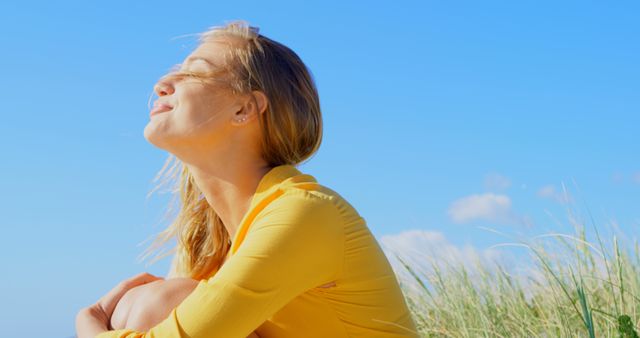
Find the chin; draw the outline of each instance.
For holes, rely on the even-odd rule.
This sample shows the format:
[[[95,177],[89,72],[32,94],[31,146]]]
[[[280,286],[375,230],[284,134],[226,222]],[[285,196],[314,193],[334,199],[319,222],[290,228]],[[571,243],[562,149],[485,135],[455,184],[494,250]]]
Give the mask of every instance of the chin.
[[[149,124],[147,124],[143,131],[143,136],[149,143],[154,144],[154,138],[152,133],[149,127]]]
[[[143,131],[143,135],[147,142],[161,149],[165,149],[166,151],[166,145],[162,137],[151,127],[150,128],[150,124],[147,124]]]

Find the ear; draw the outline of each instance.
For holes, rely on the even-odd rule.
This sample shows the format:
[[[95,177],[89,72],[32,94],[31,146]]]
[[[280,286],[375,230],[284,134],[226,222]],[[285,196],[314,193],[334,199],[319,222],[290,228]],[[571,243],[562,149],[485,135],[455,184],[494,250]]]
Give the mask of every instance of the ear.
[[[234,120],[235,124],[239,125],[250,121],[266,111],[268,104],[268,98],[262,91],[254,90],[249,95],[241,109],[242,110],[237,111]]]
[[[257,116],[265,112],[267,108],[268,103],[268,99],[266,95],[261,91],[257,90],[255,90],[251,92],[252,96],[249,102],[255,107],[251,107],[256,110],[255,111],[250,111]]]

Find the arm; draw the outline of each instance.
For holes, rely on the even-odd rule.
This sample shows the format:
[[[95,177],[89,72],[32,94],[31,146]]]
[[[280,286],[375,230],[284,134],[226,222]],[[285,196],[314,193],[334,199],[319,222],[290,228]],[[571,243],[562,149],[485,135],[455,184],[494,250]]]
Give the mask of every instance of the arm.
[[[105,323],[109,320],[105,313],[99,308],[94,305],[80,310],[76,316],[76,337],[80,338],[87,337],[93,337],[102,332],[106,331],[108,329]]]
[[[140,274],[121,282],[112,289],[106,294],[98,300],[98,302],[90,306],[79,311],[76,317],[76,330],[78,338],[94,337],[101,332],[108,330],[108,323],[116,305],[127,291],[138,286],[163,278],[146,273],[140,273]]]
[[[133,310],[137,307],[154,298],[153,296],[164,290],[164,285],[173,283],[173,279],[169,279],[165,280],[160,280],[133,288],[127,291],[118,302],[111,316],[109,329],[120,329],[128,327],[132,327],[130,323],[141,324],[131,320],[130,318]],[[171,309],[169,309],[161,319],[156,322],[156,324],[166,317]],[[153,310],[157,308],[155,304]],[[194,281],[194,285],[198,282]],[[178,304],[174,304],[175,307]]]
[[[139,331],[144,331],[148,330],[159,323],[167,317],[173,309],[183,301],[193,290],[198,285],[198,280],[182,277],[177,277],[164,280],[160,280],[136,287],[128,291],[119,301],[111,317],[111,324],[110,328],[115,330],[127,328]],[[254,332],[248,338],[260,338]]]
[[[314,287],[335,280],[343,268],[344,234],[338,209],[329,201],[312,195],[283,195],[265,207],[252,224],[243,243],[215,275],[207,281],[200,281],[192,293],[172,311],[166,319],[145,333],[127,329],[99,333],[95,338],[132,338],[205,337],[244,338],[295,297]]]
[[[131,290],[125,294],[118,304],[111,319],[111,329],[118,329],[128,328],[141,331],[148,330],[162,321],[170,314],[171,310],[181,303],[194,289],[199,281],[189,278],[177,277],[144,285],[135,289]]]

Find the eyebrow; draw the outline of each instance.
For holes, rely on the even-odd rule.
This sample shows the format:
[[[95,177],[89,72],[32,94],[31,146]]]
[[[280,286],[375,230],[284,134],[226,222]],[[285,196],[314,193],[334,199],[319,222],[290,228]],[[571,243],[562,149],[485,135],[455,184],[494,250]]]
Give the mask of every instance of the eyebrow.
[[[185,63],[188,63],[192,62],[196,60],[200,60],[204,61],[210,65],[214,67],[216,67],[216,65],[212,62],[205,58],[201,57],[190,57],[185,60]]]

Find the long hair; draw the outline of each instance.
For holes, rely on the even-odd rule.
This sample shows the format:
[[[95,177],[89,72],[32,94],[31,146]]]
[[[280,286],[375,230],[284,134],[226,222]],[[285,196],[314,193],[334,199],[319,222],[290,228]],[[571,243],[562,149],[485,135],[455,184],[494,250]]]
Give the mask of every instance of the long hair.
[[[229,75],[224,81],[235,94],[246,94],[254,90],[261,90],[268,99],[267,110],[257,119],[262,133],[260,142],[261,156],[272,167],[285,164],[297,165],[309,159],[319,149],[322,139],[322,122],[319,98],[311,72],[296,53],[284,45],[259,34],[259,28],[251,26],[244,20],[235,20],[220,26],[214,26],[199,35],[200,43],[223,40],[228,42],[225,57],[225,67]],[[165,185],[172,185],[173,198],[167,211],[167,215],[173,211],[173,206],[179,198],[179,209],[176,217],[168,227],[156,235],[154,241],[146,250],[143,259],[171,239],[176,238],[175,249],[164,255],[156,255],[151,263],[175,251],[168,278],[186,277],[198,280],[209,278],[219,270],[231,246],[231,239],[222,221],[204,197],[188,168],[175,156],[170,153],[164,165],[152,182],[161,181],[148,195]]]

